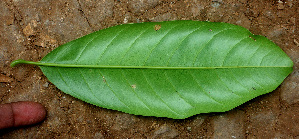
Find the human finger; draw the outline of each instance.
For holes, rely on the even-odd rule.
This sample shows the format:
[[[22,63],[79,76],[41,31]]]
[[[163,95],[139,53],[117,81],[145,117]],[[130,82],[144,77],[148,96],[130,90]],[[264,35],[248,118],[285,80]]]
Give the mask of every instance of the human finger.
[[[23,126],[28,125],[35,124],[44,120],[46,115],[46,111],[44,107],[39,103],[27,101],[22,101],[18,102],[14,102],[12,103],[2,104],[0,106],[0,129],[6,128]]]

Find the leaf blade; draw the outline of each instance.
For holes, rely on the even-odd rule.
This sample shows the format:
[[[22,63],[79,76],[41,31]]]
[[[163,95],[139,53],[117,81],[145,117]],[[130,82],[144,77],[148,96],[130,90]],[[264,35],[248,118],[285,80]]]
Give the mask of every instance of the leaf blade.
[[[199,113],[218,112],[224,112],[260,95],[273,91],[292,71],[293,61],[276,45],[264,37],[251,34],[247,29],[230,24],[193,21],[171,21],[169,22],[130,24],[116,26],[93,33],[63,45],[51,52],[39,62],[18,62],[39,65],[43,72],[51,82],[64,92],[89,103],[106,108],[137,115],[165,117],[180,119],[186,118]],[[154,29],[155,25],[162,26],[159,30]]]

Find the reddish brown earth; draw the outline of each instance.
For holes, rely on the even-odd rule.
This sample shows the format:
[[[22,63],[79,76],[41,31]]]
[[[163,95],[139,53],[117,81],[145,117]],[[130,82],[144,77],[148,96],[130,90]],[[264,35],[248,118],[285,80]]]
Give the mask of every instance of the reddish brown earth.
[[[131,0],[130,2],[123,0],[114,1],[110,0],[95,1],[87,0],[68,1],[64,0],[0,0],[0,7],[0,84],[0,104],[18,101],[34,101],[43,104],[47,111],[47,116],[45,121],[37,125],[14,129],[8,129],[0,131],[0,138],[299,138],[299,53],[298,22],[298,4],[296,0],[267,0],[263,1],[255,0],[215,0],[211,1],[193,0],[162,1],[154,0]],[[62,92],[49,82],[37,66],[23,65],[12,69],[9,65],[12,61],[20,58],[28,60],[38,61],[49,52],[58,46],[97,30],[120,24],[141,22],[162,21],[168,20],[200,20],[218,22],[225,22],[240,25],[248,29],[253,33],[266,36],[282,48],[291,58],[295,64],[294,71],[275,91],[252,100],[228,112],[222,113],[200,114],[184,120],[177,120],[162,118],[136,116],[98,107],[85,103]]]

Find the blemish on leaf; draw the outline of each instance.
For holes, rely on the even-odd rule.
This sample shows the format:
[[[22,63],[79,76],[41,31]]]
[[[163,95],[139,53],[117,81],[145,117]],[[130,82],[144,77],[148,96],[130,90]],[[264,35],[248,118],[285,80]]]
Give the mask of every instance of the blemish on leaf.
[[[161,25],[155,25],[154,27],[155,31],[157,31],[161,29]]]
[[[255,41],[257,40],[251,36],[248,36]]]
[[[102,76],[103,80],[103,82],[106,82],[105,78],[106,77]]]
[[[256,90],[256,88],[252,87],[253,90]]]
[[[136,84],[131,85],[132,88],[135,89],[136,88]]]

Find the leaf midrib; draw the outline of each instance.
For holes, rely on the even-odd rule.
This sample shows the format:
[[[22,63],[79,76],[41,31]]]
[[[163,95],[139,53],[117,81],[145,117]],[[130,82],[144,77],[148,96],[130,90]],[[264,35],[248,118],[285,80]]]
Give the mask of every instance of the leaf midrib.
[[[90,65],[72,64],[66,64],[50,63],[36,62],[19,59],[19,60],[14,61],[11,63],[11,67],[13,67],[18,64],[30,64],[40,66],[56,67],[75,68],[92,68],[111,69],[163,69],[168,70],[166,69],[173,70],[182,70],[187,69],[185,70],[192,69],[227,69],[246,68],[291,68],[288,66],[220,66],[202,67],[174,67],[156,66],[130,66],[112,65]]]

